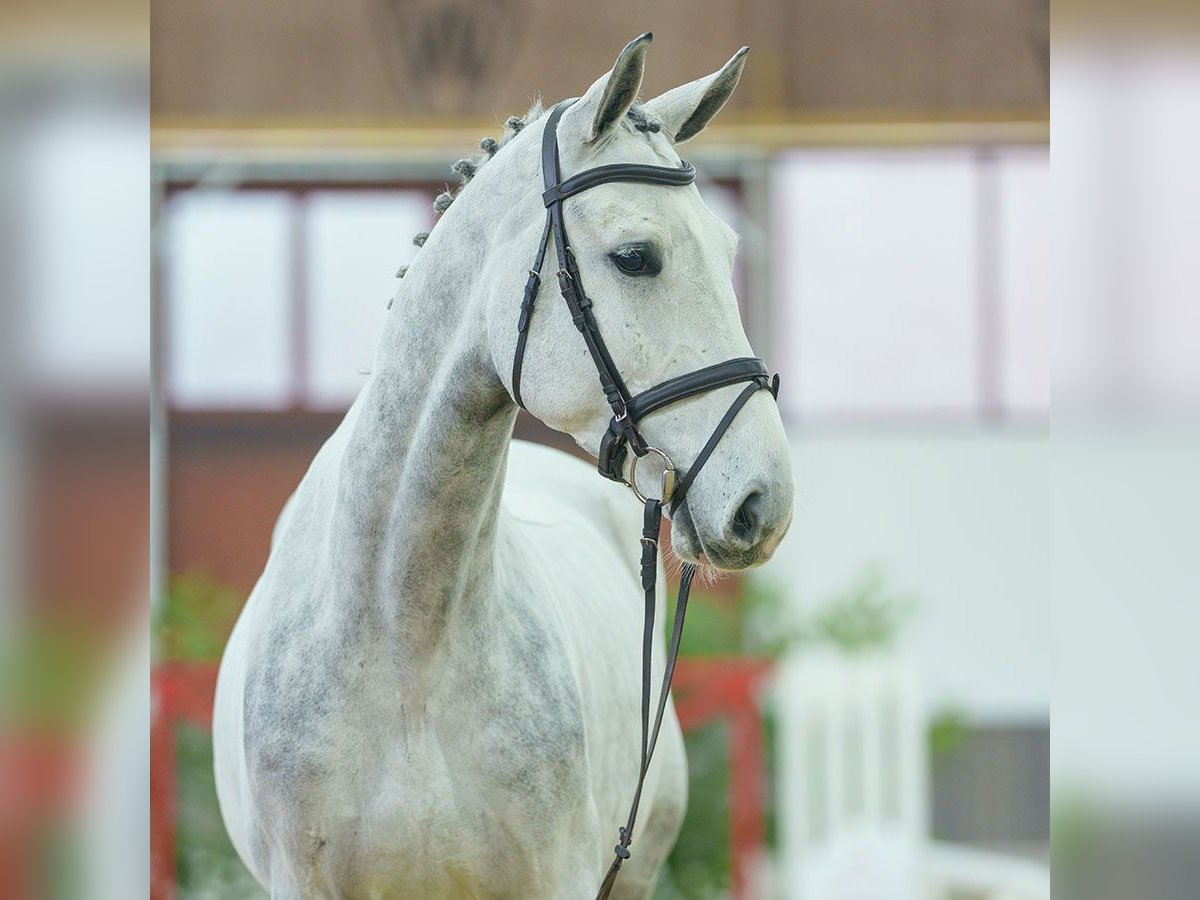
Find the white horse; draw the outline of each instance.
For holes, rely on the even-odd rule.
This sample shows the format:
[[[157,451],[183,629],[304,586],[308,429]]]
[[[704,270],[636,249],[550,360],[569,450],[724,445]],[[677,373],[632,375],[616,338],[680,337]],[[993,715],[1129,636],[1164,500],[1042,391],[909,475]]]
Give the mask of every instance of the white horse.
[[[395,297],[368,382],[303,479],[277,524],[270,557],[226,648],[217,689],[214,728],[217,788],[226,825],[240,856],[274,898],[590,898],[607,869],[638,773],[642,593],[638,576],[640,507],[627,491],[566,454],[510,440],[516,413],[509,383],[522,287],[544,220],[538,148],[545,120],[536,106],[481,163],[455,166],[471,178],[430,234]],[[712,362],[750,354],[730,282],[737,237],[704,205],[696,188],[609,183],[567,201],[573,245],[602,333],[632,392]],[[791,520],[793,489],[787,441],[770,392],[758,391],[722,440],[670,524],[675,554],[721,570],[756,566],[770,556]],[[635,106],[649,38],[639,38],[560,120],[563,176],[610,162],[680,165],[674,145],[697,134],[726,101],[741,75],[743,52],[714,74]],[[542,294],[528,340],[521,393],[530,412],[595,455],[610,414],[589,355],[550,279]],[[679,726],[671,709],[646,784],[633,850],[612,896],[646,898],[678,831],[686,803],[686,763]],[[641,432],[678,462],[694,459],[742,384],[690,398],[645,418]],[[634,278],[609,257],[633,242],[655,257],[657,274]],[[662,678],[663,647],[657,646],[654,678]]]

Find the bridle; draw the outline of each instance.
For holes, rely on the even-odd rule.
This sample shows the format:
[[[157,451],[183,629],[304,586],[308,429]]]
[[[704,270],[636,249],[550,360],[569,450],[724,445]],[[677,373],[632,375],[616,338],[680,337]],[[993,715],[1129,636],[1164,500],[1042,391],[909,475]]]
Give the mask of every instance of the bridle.
[[[557,279],[574,324],[586,343],[613,415],[599,449],[598,470],[606,478],[629,485],[644,507],[641,565],[641,580],[645,598],[642,657],[641,761],[636,788],[625,825],[620,829],[614,857],[596,898],[608,898],[623,862],[630,857],[629,848],[646,775],[658,738],[678,654],[689,592],[696,568],[684,564],[664,673],[652,726],[650,714],[652,656],[660,527],[665,503],[672,514],[679,508],[695,478],[739,412],[754,394],[763,388],[778,396],[778,376],[770,377],[764,362],[756,357],[737,358],[702,368],[661,383],[635,395],[631,395],[601,336],[566,233],[563,201],[595,186],[616,182],[629,182],[663,186],[687,186],[695,181],[695,168],[683,161],[678,168],[638,164],[603,165],[562,180],[556,126],[573,99],[555,105],[548,117],[542,139],[541,158],[546,220],[521,303],[511,388],[516,403],[524,409],[520,386],[527,336],[550,239],[554,240],[558,264]],[[638,428],[639,421],[653,412],[698,394],[747,381],[685,474],[676,481],[676,468],[667,453],[646,443]],[[636,470],[638,461],[651,453],[664,462],[660,497],[644,497],[637,485]],[[623,475],[628,450],[633,450],[628,482]]]

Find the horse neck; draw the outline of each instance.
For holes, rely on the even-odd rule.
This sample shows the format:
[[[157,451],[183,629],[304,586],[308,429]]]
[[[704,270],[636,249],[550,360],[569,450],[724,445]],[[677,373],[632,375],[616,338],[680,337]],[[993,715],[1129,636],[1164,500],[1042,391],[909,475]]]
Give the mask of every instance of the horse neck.
[[[389,314],[370,380],[357,402],[341,461],[333,527],[335,575],[368,603],[395,603],[397,622],[413,657],[434,650],[456,611],[455,601],[467,593],[485,596],[492,571],[497,515],[516,408],[493,367],[487,339],[485,291],[478,289],[487,249],[489,213],[485,191],[465,193],[456,203],[475,201],[469,208],[454,207],[442,218],[409,270]],[[514,322],[519,296],[513,302]]]

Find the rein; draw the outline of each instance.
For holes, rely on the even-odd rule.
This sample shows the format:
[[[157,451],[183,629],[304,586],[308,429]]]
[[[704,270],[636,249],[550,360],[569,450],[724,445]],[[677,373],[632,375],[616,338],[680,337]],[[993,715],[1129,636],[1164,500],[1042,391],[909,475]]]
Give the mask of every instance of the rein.
[[[524,409],[520,386],[528,330],[539,288],[550,239],[554,240],[558,264],[557,281],[575,326],[585,340],[613,415],[599,449],[598,470],[605,477],[629,486],[643,504],[641,579],[645,601],[642,650],[641,745],[639,774],[625,825],[620,828],[612,862],[599,889],[596,900],[608,899],[624,861],[629,859],[634,827],[649,766],[657,743],[675,669],[695,566],[684,564],[661,687],[651,721],[652,678],[651,672],[660,530],[665,505],[671,515],[679,508],[694,480],[740,411],[753,395],[764,388],[777,398],[779,378],[770,376],[764,362],[756,357],[735,358],[673,378],[631,396],[598,329],[566,232],[563,200],[603,183],[628,182],[662,186],[686,186],[695,182],[695,169],[684,161],[678,168],[638,164],[612,164],[589,169],[563,181],[561,177],[556,127],[572,99],[557,104],[549,115],[543,135],[541,156],[546,220],[521,303],[512,375],[513,399]],[[686,473],[676,482],[677,470],[667,453],[646,443],[638,428],[639,421],[656,410],[708,391],[743,382],[748,383],[728,409]],[[636,485],[637,462],[651,453],[664,463],[660,497],[645,497]],[[627,482],[623,474],[629,449],[633,451]]]

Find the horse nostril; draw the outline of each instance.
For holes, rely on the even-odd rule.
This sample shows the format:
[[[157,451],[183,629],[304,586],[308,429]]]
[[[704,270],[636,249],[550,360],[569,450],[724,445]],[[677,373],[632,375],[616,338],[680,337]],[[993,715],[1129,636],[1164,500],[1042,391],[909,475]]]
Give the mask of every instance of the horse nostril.
[[[746,498],[735,513],[732,522],[732,534],[735,539],[748,545],[753,543],[757,540],[760,526],[762,498],[761,492],[753,491]]]

